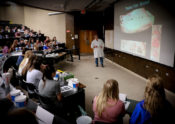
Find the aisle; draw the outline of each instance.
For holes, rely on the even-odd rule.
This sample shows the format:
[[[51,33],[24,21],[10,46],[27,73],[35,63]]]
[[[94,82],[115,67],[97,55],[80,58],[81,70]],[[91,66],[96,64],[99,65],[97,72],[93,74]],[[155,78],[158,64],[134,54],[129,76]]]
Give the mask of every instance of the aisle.
[[[65,61],[60,63],[55,66],[58,68],[60,68],[59,67],[66,71],[71,72],[79,79],[79,81],[87,86],[85,90],[86,92],[86,109],[87,113],[91,116],[93,116],[92,107],[92,101],[95,95],[96,95],[100,92],[102,88],[104,83],[109,79],[115,79],[118,81],[119,85],[119,89],[120,93],[124,93],[127,94],[128,98],[138,100],[142,100],[146,81],[136,76],[122,68],[105,60],[104,63],[105,68],[99,67],[95,67],[94,59],[93,56],[81,56],[81,60],[79,61],[77,57],[74,60],[76,61],[72,62],[74,63]],[[124,120],[125,123],[128,122],[128,116],[127,119]]]

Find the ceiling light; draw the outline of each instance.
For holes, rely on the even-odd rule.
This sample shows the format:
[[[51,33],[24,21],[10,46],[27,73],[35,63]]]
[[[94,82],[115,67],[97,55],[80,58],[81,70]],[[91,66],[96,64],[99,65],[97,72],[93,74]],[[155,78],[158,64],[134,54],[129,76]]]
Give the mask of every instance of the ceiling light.
[[[53,13],[48,13],[49,16],[62,14],[64,12],[51,12]]]

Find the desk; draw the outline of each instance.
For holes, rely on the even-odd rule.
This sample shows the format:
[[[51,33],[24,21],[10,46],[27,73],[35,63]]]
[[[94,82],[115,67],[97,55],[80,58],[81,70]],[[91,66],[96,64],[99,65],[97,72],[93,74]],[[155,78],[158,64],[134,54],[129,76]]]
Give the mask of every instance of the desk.
[[[65,119],[68,120],[69,122],[76,123],[76,118],[82,115],[81,114],[81,113],[78,107],[79,104],[85,111],[85,90],[82,88],[78,88],[78,91],[77,92],[71,91],[69,91],[62,93],[63,99],[63,104],[65,112],[69,114],[69,117]]]
[[[68,105],[68,108],[72,108],[73,106],[77,107],[79,104],[84,110],[85,108],[85,90],[82,88],[78,88],[78,91],[77,92],[71,91],[69,91],[62,93],[64,105],[65,103],[67,107]],[[70,100],[71,102],[71,107],[70,104]]]
[[[131,116],[136,106],[139,101],[134,100],[126,98],[128,99],[126,101],[130,102],[130,103],[126,111],[127,115],[128,113],[130,117]]]
[[[66,53],[64,52],[61,53],[60,52],[58,56],[47,56],[43,57],[44,60],[48,62],[52,62],[53,64],[60,61],[65,59],[66,57]]]
[[[30,99],[29,98],[25,107],[26,108],[34,112],[35,114],[38,106],[38,104],[37,103]],[[71,124],[69,122],[60,117],[56,115],[54,115],[54,118],[52,124]]]
[[[68,49],[64,50],[68,53],[66,54],[70,54],[71,60],[69,60],[73,62],[74,61],[73,58],[73,52],[77,52],[79,60],[80,60],[80,53],[79,48],[75,48],[77,49]]]
[[[35,113],[36,113],[37,108],[39,104],[30,99],[27,99],[27,101],[25,107],[27,109]],[[54,115],[53,123],[51,124],[72,124],[62,118],[56,115]],[[0,86],[0,99],[7,97],[5,96],[11,91],[9,89],[5,89],[5,86],[4,88]],[[16,109],[15,105],[14,108]]]
[[[85,85],[81,84],[80,83],[80,87],[79,87],[77,92],[71,91],[65,92],[61,95],[63,96],[62,100],[64,108],[64,111],[68,114],[66,118],[69,122],[76,123],[76,118],[82,115],[81,114],[81,113],[78,107],[79,104],[85,111],[85,90],[81,87],[85,87]],[[25,107],[30,110],[34,112],[36,112],[37,106],[38,108],[38,103],[33,101],[34,100],[29,99],[28,98],[26,103],[27,103]],[[8,93],[9,93],[11,88],[5,89],[5,87],[1,87],[0,85],[0,98],[5,98]],[[59,120],[61,119],[58,119],[59,118],[61,117],[56,118]],[[60,120],[63,121],[64,119]]]
[[[85,111],[85,92],[84,88],[87,87],[81,83],[79,83],[78,89],[79,90],[75,91],[73,89],[69,91],[64,92],[62,93],[64,105],[65,104],[69,107],[67,108],[71,108],[73,106],[77,107],[79,104]],[[67,86],[68,84],[68,82],[65,82],[63,86]],[[71,106],[69,105],[70,103],[71,100]]]
[[[4,62],[2,63],[3,65],[4,66],[0,68],[2,68],[2,72],[0,73],[7,72],[10,67],[12,66],[16,68],[16,62],[18,58],[19,55],[22,55],[22,52],[12,52],[12,53],[7,56],[9,57],[6,57]],[[34,51],[34,55],[35,53],[38,57],[39,56],[43,58],[43,61],[44,59],[47,65],[49,63],[47,62],[54,64],[54,62],[58,62],[64,59],[65,59],[66,55],[66,53],[64,52],[59,54],[59,56],[49,57],[44,56],[42,50],[41,52],[37,51],[39,52]]]

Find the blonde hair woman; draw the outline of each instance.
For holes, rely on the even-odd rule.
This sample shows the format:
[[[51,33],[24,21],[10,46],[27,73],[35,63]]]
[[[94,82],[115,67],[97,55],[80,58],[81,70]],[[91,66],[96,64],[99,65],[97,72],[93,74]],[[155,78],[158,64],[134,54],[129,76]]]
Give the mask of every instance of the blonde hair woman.
[[[23,67],[22,74],[23,78],[26,80],[27,71],[31,68],[33,61],[38,57],[35,55],[31,55],[29,58],[28,62],[24,68]]]
[[[18,72],[21,76],[22,75],[22,71],[24,67],[25,67],[28,62],[29,58],[33,55],[33,52],[31,50],[27,50],[25,53],[24,58],[20,65],[19,64]]]
[[[103,89],[99,94],[99,95],[95,97],[93,103],[94,121],[95,123],[98,122],[114,123],[118,122],[119,123],[124,115],[125,114],[125,110],[124,103],[120,100],[119,99],[119,91],[118,82],[116,80],[112,79],[110,79],[104,84]]]
[[[168,120],[166,115],[171,111],[171,105],[167,102],[165,97],[165,93],[162,80],[158,75],[154,75],[148,79],[145,90],[144,95],[144,100],[143,100],[137,104],[135,109],[133,113],[132,114],[130,121],[130,124],[148,124],[155,123],[155,124],[159,123],[159,124],[163,123],[167,123],[170,119],[169,119]]]

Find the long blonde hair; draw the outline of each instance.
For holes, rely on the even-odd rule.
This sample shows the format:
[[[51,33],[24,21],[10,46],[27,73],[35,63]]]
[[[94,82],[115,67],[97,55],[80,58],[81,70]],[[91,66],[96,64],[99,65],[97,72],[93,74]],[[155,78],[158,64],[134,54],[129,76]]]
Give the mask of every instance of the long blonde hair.
[[[27,65],[25,65],[26,61],[30,60],[29,59],[33,54],[31,50],[27,50],[25,53],[24,58],[21,63],[20,62],[19,68],[23,68],[22,67]],[[27,61],[27,63],[28,63],[28,62]]]
[[[151,116],[153,117],[158,115],[159,113],[163,108],[165,104],[165,93],[163,85],[162,80],[158,75],[154,75],[148,79],[145,90],[144,95],[144,107],[149,113],[150,111]]]
[[[22,71],[22,75],[26,78],[27,71],[31,68],[33,61],[38,57],[35,55],[31,55],[29,58],[28,62],[25,67],[24,67]]]
[[[98,116],[101,117],[103,111],[108,104],[107,103],[108,99],[118,100],[119,98],[119,93],[118,82],[116,80],[112,79],[109,80],[104,84],[103,89],[97,98],[97,105],[96,109],[98,113]]]
[[[25,53],[24,58],[30,58],[33,54],[32,50],[27,50]]]

